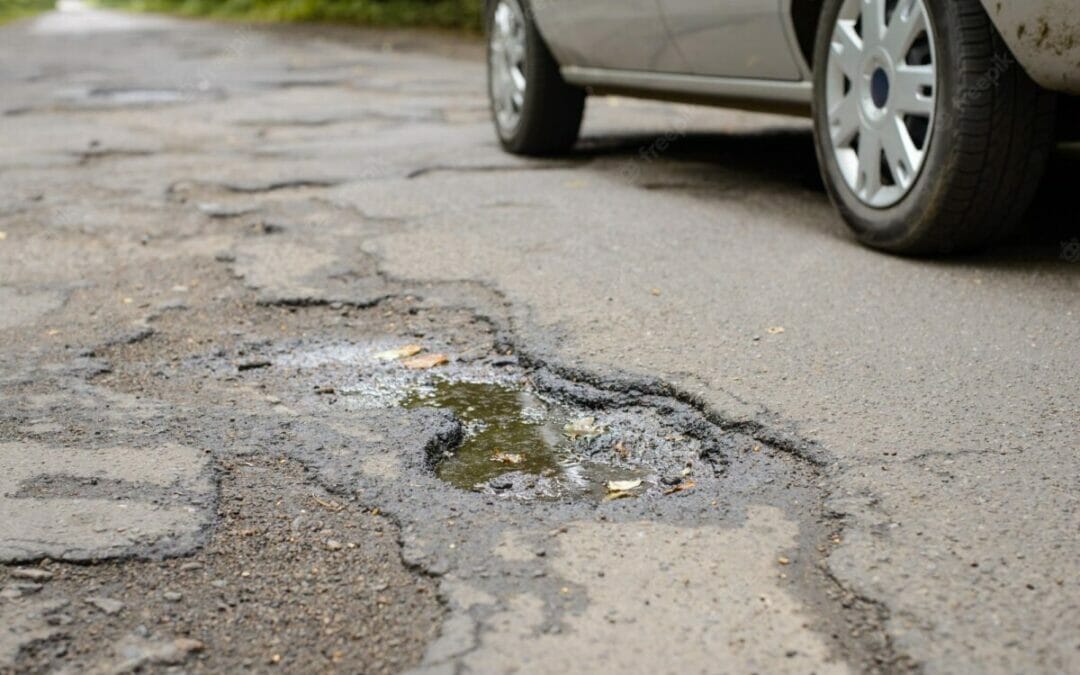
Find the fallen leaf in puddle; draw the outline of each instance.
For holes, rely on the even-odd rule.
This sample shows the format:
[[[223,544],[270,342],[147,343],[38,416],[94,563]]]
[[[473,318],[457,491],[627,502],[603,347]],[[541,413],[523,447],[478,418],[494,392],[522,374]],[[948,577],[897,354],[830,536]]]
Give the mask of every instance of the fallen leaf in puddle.
[[[412,344],[395,349],[383,351],[375,354],[375,359],[386,361],[391,361],[405,358],[413,356],[423,351],[423,346]]]
[[[614,492],[611,492],[604,497],[602,501],[607,502],[625,498],[630,498],[635,496],[634,494],[628,491],[618,491]]]
[[[770,327],[766,330],[770,335],[774,335],[784,333],[785,329],[779,325],[775,327]]]
[[[417,370],[429,369],[446,364],[450,361],[447,356],[443,354],[423,354],[406,359],[401,363],[407,368]]]
[[[513,453],[505,453],[497,449],[492,456],[492,461],[510,464],[519,464],[524,461],[521,454]]]
[[[664,491],[663,495],[670,495],[689,490],[695,487],[696,483],[692,480],[686,480]]]
[[[639,479],[634,480],[614,481],[609,481],[606,485],[608,491],[613,493],[629,491],[641,486],[643,481]]]
[[[582,437],[593,437],[598,436],[605,431],[604,425],[596,423],[595,417],[590,416],[578,419],[564,426],[564,433],[572,440]]]

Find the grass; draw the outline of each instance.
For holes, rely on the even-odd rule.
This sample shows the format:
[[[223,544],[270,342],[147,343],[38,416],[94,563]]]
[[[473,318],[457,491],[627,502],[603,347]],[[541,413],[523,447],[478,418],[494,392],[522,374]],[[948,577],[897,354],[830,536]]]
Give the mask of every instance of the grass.
[[[162,12],[180,15],[271,22],[326,22],[349,23],[383,27],[410,27],[421,26],[480,31],[482,26],[482,13],[484,0],[95,0],[97,5],[139,11]]]
[[[0,24],[51,9],[55,4],[54,0],[0,0]]]

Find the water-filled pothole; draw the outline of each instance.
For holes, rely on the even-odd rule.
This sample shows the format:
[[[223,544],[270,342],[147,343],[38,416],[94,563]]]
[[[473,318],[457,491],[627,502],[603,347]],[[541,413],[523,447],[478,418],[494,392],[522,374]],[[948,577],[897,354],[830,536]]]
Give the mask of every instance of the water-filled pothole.
[[[427,386],[415,389],[402,400],[405,408],[434,407],[450,410],[463,425],[464,437],[461,443],[444,457],[436,458],[435,471],[442,480],[462,489],[527,492],[538,498],[580,497],[590,496],[602,498],[613,493],[608,487],[613,481],[644,482],[651,472],[630,465],[618,466],[587,459],[588,445],[582,442],[587,437],[603,435],[607,430],[592,417],[577,415],[569,408],[544,399],[525,388],[501,384],[438,380]],[[613,441],[612,450],[617,455],[625,446]]]

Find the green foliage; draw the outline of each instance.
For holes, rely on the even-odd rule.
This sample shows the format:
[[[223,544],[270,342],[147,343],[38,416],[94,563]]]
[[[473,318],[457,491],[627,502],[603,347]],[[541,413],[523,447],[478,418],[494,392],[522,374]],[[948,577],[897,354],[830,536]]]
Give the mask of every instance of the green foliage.
[[[0,0],[0,23],[36,13],[50,9],[55,5],[54,0]]]
[[[292,21],[354,23],[381,26],[429,26],[480,31],[482,24],[483,0],[96,0],[99,5],[142,11],[168,12],[183,15],[279,22]]]

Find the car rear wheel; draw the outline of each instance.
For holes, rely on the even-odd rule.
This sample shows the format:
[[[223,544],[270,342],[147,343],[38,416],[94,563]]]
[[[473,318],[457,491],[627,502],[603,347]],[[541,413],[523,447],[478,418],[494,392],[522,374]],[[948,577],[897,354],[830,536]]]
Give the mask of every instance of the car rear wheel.
[[[1055,96],[1037,86],[1013,59],[978,0],[825,0],[818,32],[815,57],[814,119],[818,157],[829,193],[858,239],[873,247],[903,254],[939,254],[979,248],[1008,234],[1020,221],[1035,192],[1053,144]]]
[[[558,65],[543,41],[530,13],[525,11],[521,0],[490,0],[487,4],[488,52],[488,87],[493,119],[500,142],[507,151],[517,154],[542,156],[562,153],[570,149],[577,140],[583,115],[585,91],[562,80]]]

